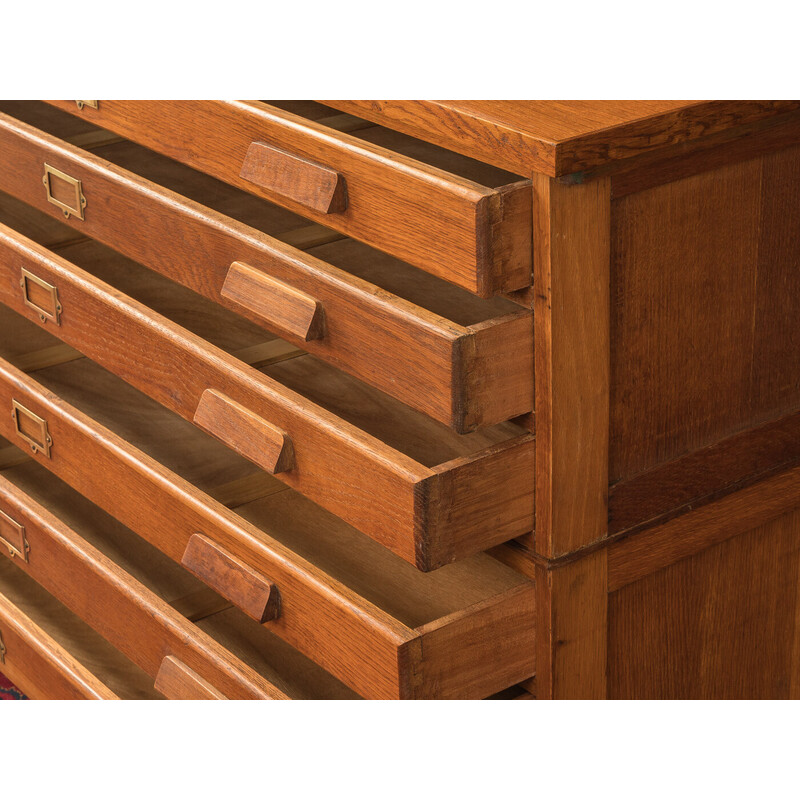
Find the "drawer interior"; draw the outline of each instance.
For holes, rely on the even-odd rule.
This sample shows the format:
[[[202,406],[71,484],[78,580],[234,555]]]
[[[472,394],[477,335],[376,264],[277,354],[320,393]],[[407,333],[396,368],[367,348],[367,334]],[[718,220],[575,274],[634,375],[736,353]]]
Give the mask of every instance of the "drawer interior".
[[[31,364],[32,378],[161,463],[256,526],[268,540],[276,540],[412,630],[525,585],[526,578],[483,553],[425,574],[360,532],[254,466],[189,423],[73,350],[64,354],[69,360],[37,369],[37,353],[17,354],[9,360]],[[60,345],[48,333],[5,307],[0,307],[0,335],[0,356],[7,358],[10,341],[35,343],[42,353]]]
[[[126,572],[172,606],[269,681],[294,699],[353,699],[357,696],[337,680],[262,626],[252,621],[176,563],[72,489],[33,460],[28,459],[19,464],[3,469],[3,476],[52,513]],[[77,631],[69,640],[71,653],[78,632],[89,628],[79,620],[62,628]],[[144,677],[138,675],[127,691],[141,691],[142,681],[153,683],[153,679],[136,668]],[[119,676],[117,684],[107,683],[111,688],[124,693],[127,675],[116,668]],[[33,583],[36,598],[44,592],[30,578],[21,574],[25,585]],[[0,452],[7,451],[10,445],[5,443]],[[106,644],[99,652],[105,653],[110,646]],[[7,567],[7,562],[0,559],[0,567]],[[42,600],[42,610],[51,608]],[[5,592],[5,584],[0,584],[0,592]],[[109,663],[116,665],[117,661],[109,658]],[[49,597],[49,604],[57,603]]]
[[[26,101],[5,101],[0,104],[0,111],[86,149],[119,166],[302,250],[382,289],[460,325],[468,326],[520,311],[518,304],[500,296],[485,300],[409,264],[335,231],[316,224],[283,208],[94,126],[81,119],[41,103]],[[447,151],[442,151],[467,162],[471,160]],[[500,173],[495,168],[473,162],[480,167]],[[62,225],[73,239],[76,232]],[[395,135],[418,142],[401,134]]]
[[[263,102],[338,131],[345,132],[362,141],[371,143],[397,154],[405,156],[487,187],[497,188],[520,181],[524,178],[490,165],[349,114],[339,112],[321,103],[304,100],[269,100]]]
[[[47,217],[6,196],[0,196],[0,222],[10,225],[79,267],[276,380],[280,383],[427,467],[434,467],[464,456],[470,456],[494,445],[525,434],[525,430],[512,422],[503,423],[468,434],[460,434],[381,391],[274,336],[255,324],[159,274],[150,270],[91,239],[77,239],[69,228],[59,231],[64,238],[54,241],[59,223],[46,224]]]
[[[525,434],[524,428],[509,422],[462,435],[380,391],[299,349],[292,348],[274,337],[269,339],[262,329],[196,294],[93,241],[87,241],[58,248],[59,255],[215,345],[245,361],[256,358],[252,365],[294,391],[424,465],[430,467],[476,453],[495,444]],[[259,361],[258,352],[264,352],[264,358]]]
[[[0,593],[44,631],[109,688],[122,699],[164,699],[153,687],[153,679],[113,647],[78,617],[20,570],[8,558],[0,558]]]

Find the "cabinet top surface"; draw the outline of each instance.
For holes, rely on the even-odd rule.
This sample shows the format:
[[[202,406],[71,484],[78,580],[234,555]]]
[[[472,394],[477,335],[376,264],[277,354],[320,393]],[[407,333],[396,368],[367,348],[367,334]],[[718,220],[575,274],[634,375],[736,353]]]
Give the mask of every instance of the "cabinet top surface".
[[[737,101],[598,100],[541,101],[529,100],[395,100],[349,101],[321,101],[329,105],[518,173],[537,172],[558,176],[596,168],[613,161],[696,139],[800,109],[800,101]]]

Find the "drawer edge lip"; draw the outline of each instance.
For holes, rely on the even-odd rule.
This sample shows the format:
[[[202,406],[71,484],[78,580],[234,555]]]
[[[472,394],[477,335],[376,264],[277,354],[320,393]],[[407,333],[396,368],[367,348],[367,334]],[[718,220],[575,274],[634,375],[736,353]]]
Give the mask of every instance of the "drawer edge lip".
[[[186,509],[190,520],[169,526],[149,524],[149,528],[140,519],[120,514],[117,493],[81,476],[70,463],[63,463],[57,448],[53,460],[42,464],[79,492],[174,560],[179,561],[186,542],[176,544],[164,539],[164,529],[172,530],[172,536],[179,536],[181,527],[186,528],[185,542],[196,529],[205,530],[218,542],[255,569],[270,573],[283,588],[284,605],[309,606],[308,596],[326,607],[328,616],[333,615],[339,625],[348,629],[351,639],[396,662],[398,648],[413,636],[413,632],[394,618],[299,556],[204,493],[200,494],[191,485],[146,454],[127,444],[124,440],[25,375],[0,358],[0,396],[17,390],[50,419],[55,433],[66,428],[76,433],[94,456],[112,460],[129,484],[133,477],[150,491],[156,490],[159,497]],[[348,681],[335,669],[338,659],[332,659],[330,647],[324,660],[320,660],[318,652],[302,647],[310,631],[315,631],[315,620],[307,609],[299,613],[295,608],[293,627],[287,630],[281,619],[274,627],[279,636],[342,680]],[[378,686],[385,695],[392,696],[397,677],[381,671],[380,663],[376,663],[375,672],[359,673],[371,686]],[[9,430],[12,418],[0,416],[0,430]],[[349,684],[358,692],[360,686]]]
[[[0,592],[0,631],[6,633],[10,630],[48,667],[65,681],[74,694],[71,699],[120,699],[114,693],[66,650],[4,595]],[[65,699],[65,694],[55,697],[40,692],[38,684],[33,677],[26,674],[17,675],[15,670],[8,670],[10,679],[27,695],[33,699]],[[12,663],[13,654],[7,652],[5,668]]]
[[[136,141],[149,148],[201,170],[229,184],[271,201],[305,217],[324,224],[412,263],[419,268],[474,293],[482,291],[480,287],[487,281],[496,281],[496,267],[491,260],[477,261],[475,244],[479,233],[475,211],[480,201],[498,196],[498,189],[463,197],[464,193],[450,191],[440,183],[428,181],[425,185],[439,196],[439,208],[449,207],[453,224],[448,230],[467,228],[470,232],[459,236],[451,242],[447,251],[452,257],[446,261],[426,255],[438,242],[419,218],[414,234],[394,233],[387,237],[385,217],[378,213],[354,214],[354,200],[341,219],[335,219],[264,190],[240,177],[240,165],[232,163],[234,149],[226,155],[225,163],[209,158],[181,156],[165,139],[139,134],[135,125],[122,123],[113,116],[121,110],[104,113],[101,101],[101,111],[92,115],[92,123]],[[350,154],[350,167],[341,170],[348,178],[348,187],[354,182],[360,186],[358,194],[390,195],[411,209],[417,205],[414,184],[401,194],[389,190],[390,177],[395,177],[394,184],[418,183],[418,176],[406,173],[410,181],[397,180],[396,159],[389,159],[380,169],[392,173],[379,184],[370,179],[369,160],[366,166]],[[184,101],[188,103],[207,102],[210,106],[203,111],[210,116],[223,113],[238,115],[237,124],[229,123],[237,136],[252,141],[245,124],[254,127],[261,110],[252,108],[242,101]],[[44,101],[63,111],[80,117],[80,112],[65,101]],[[325,156],[302,147],[301,155],[312,160],[325,160]],[[107,101],[106,106],[112,102],[160,103],[165,101]],[[418,243],[421,238],[427,247],[420,250]],[[279,138],[274,144],[277,148],[282,146]],[[437,205],[435,197],[430,199],[430,204]],[[353,160],[358,168],[356,172],[352,169]],[[159,109],[151,108],[151,114]]]
[[[25,527],[35,544],[44,539],[50,540],[54,547],[73,561],[73,568],[65,576],[64,582],[50,578],[47,584],[39,578],[47,578],[47,566],[41,566],[41,558],[30,564],[17,563],[18,567],[144,671],[154,677],[152,659],[160,663],[162,651],[183,659],[190,655],[194,669],[199,669],[206,680],[212,681],[209,673],[216,670],[217,663],[226,682],[232,681],[225,691],[229,693],[235,688],[237,696],[252,699],[272,697],[283,693],[217,644],[191,622],[89,543],[68,525],[0,473],[0,506],[13,510],[16,517],[25,521]],[[116,595],[116,602],[124,604],[128,609],[126,620],[135,613],[156,631],[149,658],[142,655],[141,636],[137,638],[139,646],[130,645],[120,629],[114,628],[101,611],[95,612],[95,618],[91,620],[92,608],[79,610],[81,594],[68,591],[67,585],[77,582],[75,567],[85,575],[96,577]],[[140,624],[136,631],[143,631]]]
[[[439,670],[445,662],[451,667],[460,660],[461,684],[454,680],[444,693],[434,695],[452,699],[481,699],[535,674],[535,617],[536,597],[535,584],[532,580],[523,578],[520,583],[504,592],[415,629],[418,637],[420,652],[419,665],[411,691],[414,696],[427,697],[431,690],[425,688],[429,672]],[[436,640],[447,641],[448,632],[453,629],[461,629],[472,634],[480,631],[477,657],[464,648],[452,652],[449,647],[438,656],[441,665],[431,660],[430,651],[438,652],[441,647]],[[483,678],[470,687],[466,685],[470,664],[484,666],[487,657],[496,656],[500,649],[504,655],[489,669],[483,670]],[[499,643],[497,648],[490,633],[504,626],[515,636]],[[459,670],[447,670],[452,674]]]
[[[102,180],[124,187],[124,192],[150,199],[157,207],[186,221],[187,230],[195,225],[231,240],[233,250],[236,242],[261,254],[261,265],[273,257],[305,277],[321,291],[324,303],[331,302],[339,315],[354,308],[366,327],[386,315],[414,335],[415,341],[434,357],[436,351],[473,334],[475,330],[513,323],[512,315],[526,310],[510,311],[474,324],[462,325],[342,270],[263,232],[214,212],[191,200],[7,115],[0,114],[0,131],[22,142],[19,147],[41,149],[43,157],[62,156],[72,169],[84,170]],[[353,355],[337,346],[329,352],[327,343],[298,342],[316,356],[382,390],[391,393],[396,381],[375,379],[367,354]],[[149,263],[145,253],[145,266],[194,290],[292,342],[292,337],[222,296],[214,287],[196,285],[191,276],[176,275]],[[469,432],[458,417],[421,400],[414,406],[415,396],[400,392],[395,397],[461,433]],[[462,393],[470,391],[460,384],[457,365],[442,364],[437,370],[436,382]],[[115,246],[113,231],[95,217],[89,220],[90,234],[108,246]],[[34,198],[17,187],[10,187],[13,197],[30,204]],[[144,254],[134,252],[136,245],[128,245],[119,252],[135,260]],[[40,201],[36,210],[57,218],[59,213]],[[503,422],[510,417],[489,417],[479,427]],[[273,272],[257,263],[253,267],[269,276]],[[471,398],[472,405],[481,405],[481,398]],[[101,197],[108,192],[101,185]]]
[[[206,495],[195,497],[183,485],[184,481],[135,448],[125,448],[121,439],[14,368],[0,359],[0,393],[7,393],[1,386],[9,383],[33,395],[40,410],[54,413],[49,415],[56,435],[66,425],[78,430],[122,465],[124,475],[136,470],[160,485],[168,482],[166,498],[195,509],[207,519],[218,521],[219,527],[209,532],[213,538],[255,569],[270,573],[269,563],[284,564],[285,575],[303,573],[299,589],[295,586],[285,599],[290,606],[298,601],[298,591],[304,595],[310,592],[331,612],[336,610],[348,627],[350,640],[375,653],[381,652],[398,672],[394,675],[384,674],[377,665],[376,672],[367,672],[364,684],[356,685],[347,679],[347,669],[339,673],[331,668],[332,650],[326,645],[321,660],[318,648],[303,647],[301,639],[312,621],[310,617],[292,632],[281,628],[279,618],[276,633],[357,691],[370,691],[380,696],[393,697],[401,694],[414,666],[408,657],[416,655],[413,643],[418,637],[418,632],[408,627],[334,579],[287,551],[276,541],[274,553],[264,539],[266,535],[257,528],[250,532],[250,524]],[[54,462],[40,463],[113,516],[120,517],[97,496],[97,489],[88,490],[59,462],[59,452],[54,448]],[[119,520],[178,562],[182,551],[173,554],[169,546],[149,532],[130,524],[128,518]],[[501,592],[483,601],[491,605],[507,603],[506,592]],[[287,578],[274,575],[279,588],[286,585]],[[471,606],[454,613],[460,616],[469,615]],[[194,530],[194,522],[187,527]]]
[[[261,101],[219,101],[245,113],[267,118],[278,125],[285,126],[337,150],[355,152],[358,159],[379,165],[393,172],[402,174],[416,181],[428,184],[437,189],[461,196],[466,202],[477,203],[498,193],[505,187],[490,187],[450,172],[361,139],[348,133],[329,128],[317,122]],[[520,175],[520,179],[507,185],[512,185],[526,179]]]
[[[197,406],[193,393],[201,383],[205,386],[227,385],[226,395],[246,408],[272,410],[269,420],[286,431],[292,440],[298,468],[275,476],[323,506],[330,486],[342,486],[342,477],[333,477],[324,469],[312,470],[302,486],[298,486],[296,476],[307,465],[316,448],[327,447],[336,464],[369,465],[374,474],[372,486],[380,488],[378,512],[359,515],[338,499],[327,508],[413,564],[411,552],[420,538],[428,536],[423,527],[427,518],[416,503],[419,484],[459,468],[466,462],[491,464],[498,447],[507,450],[527,448],[529,434],[524,433],[466,456],[429,467],[280,383],[241,363],[223,351],[90,275],[61,257],[0,224],[0,251],[4,247],[19,256],[32,259],[48,278],[57,282],[65,304],[73,293],[85,302],[73,304],[71,315],[55,333],[65,343],[80,347],[89,358],[173,411],[192,422]],[[86,302],[103,309],[107,318],[122,322],[127,334],[124,342],[117,336],[95,341],[81,333],[95,316],[83,307]],[[184,364],[182,395],[175,396],[163,384],[161,373],[166,363]],[[486,522],[482,541],[487,547],[498,542],[489,532],[495,528]],[[368,485],[363,482],[350,485],[350,492],[368,493]],[[399,508],[389,495],[390,489],[404,498],[406,505]],[[197,372],[189,376],[185,364],[195,364]],[[438,520],[436,537],[447,530]],[[394,520],[395,526],[387,536],[386,523]],[[507,478],[516,485],[521,479],[509,474]],[[458,529],[451,524],[449,535],[456,535]],[[3,300],[11,305],[11,296]],[[516,530],[512,536],[526,531]]]

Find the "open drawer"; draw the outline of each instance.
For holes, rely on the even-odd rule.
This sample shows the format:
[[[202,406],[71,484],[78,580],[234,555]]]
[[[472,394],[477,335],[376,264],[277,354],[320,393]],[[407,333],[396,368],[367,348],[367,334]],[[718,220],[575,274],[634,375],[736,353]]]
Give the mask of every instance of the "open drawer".
[[[57,253],[0,224],[0,301],[214,436],[290,486],[352,524],[422,570],[430,570],[529,532],[533,526],[533,435],[511,422],[462,436],[321,361],[269,336],[260,328],[91,240],[60,245]]]
[[[531,283],[531,181],[374,124],[348,125],[349,133],[341,131],[341,116],[324,108],[309,102],[279,103],[228,101],[102,101],[79,110],[73,101],[52,101],[55,106],[79,115],[96,124],[398,257],[481,296],[523,288]]]
[[[62,221],[80,235],[87,235],[242,315],[276,334],[463,433],[531,411],[533,394],[532,313],[504,298],[481,300],[399,260],[322,227],[142,147],[115,137],[43,104],[5,102],[0,107],[34,125],[0,113],[0,184],[5,191]],[[78,182],[85,205],[77,197],[67,178]],[[48,172],[48,187],[42,184],[46,164],[65,178]],[[70,144],[70,140],[92,148],[93,154]],[[64,212],[71,202],[77,213]]]
[[[5,545],[13,562],[146,674],[145,689],[171,699],[337,699],[355,697],[345,686],[258,624],[250,625],[245,615],[131,531],[85,499],[31,459],[0,472],[0,545]],[[255,666],[248,666],[216,640],[239,641],[239,648]],[[128,689],[128,694],[144,681],[139,676]],[[116,682],[125,689],[125,675]]]
[[[113,648],[87,625],[32,580],[0,556],[0,670],[30,699],[66,700],[83,699],[158,699],[147,675]]]
[[[0,307],[0,355],[35,373],[35,381],[5,360],[0,365],[0,435],[27,448],[30,457],[202,580],[222,596],[363,696],[375,698],[484,697],[533,675],[533,585],[522,576],[483,553],[425,575],[338,518],[302,497],[195,427],[6,308]],[[273,590],[280,599],[265,616]],[[22,407],[23,422],[18,423],[11,410]]]

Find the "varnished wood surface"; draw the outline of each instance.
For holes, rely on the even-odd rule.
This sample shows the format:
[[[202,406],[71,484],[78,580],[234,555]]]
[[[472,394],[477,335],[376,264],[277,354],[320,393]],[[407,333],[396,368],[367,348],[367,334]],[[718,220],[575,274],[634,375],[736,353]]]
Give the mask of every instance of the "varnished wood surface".
[[[435,671],[438,651],[425,652],[426,625],[485,602],[507,621],[508,645],[479,656],[484,665],[496,661],[476,683],[471,665],[481,652],[465,647],[451,664],[447,688],[457,696],[460,673],[475,692],[489,694],[500,689],[503,676],[514,674],[511,683],[533,672],[533,664],[519,660],[520,654],[531,653],[532,629],[522,624],[533,587],[517,574],[482,555],[427,576],[289,489],[270,493],[232,513],[126,442],[5,365],[3,372],[13,383],[0,385],[0,402],[9,402],[9,391],[47,419],[54,441],[52,457],[40,463],[179,562],[192,535],[201,530],[247,565],[275,581],[281,592],[281,616],[268,627],[367,697],[408,697],[434,686],[413,687],[411,677],[421,669],[421,658]],[[214,443],[188,423],[172,415],[125,384],[82,359],[37,372],[37,377],[74,403],[208,489],[236,478],[247,463]],[[105,479],[98,483],[83,467],[90,459]],[[470,613],[461,613],[460,629],[468,636]],[[2,432],[12,437],[10,414]],[[516,667],[504,667],[507,657]],[[146,506],[138,498],[149,497]]]
[[[346,209],[348,197],[345,179],[341,174],[327,167],[293,155],[263,142],[252,142],[248,149],[239,175],[247,181],[262,187],[272,193],[285,197],[304,206],[325,214],[340,213]]]
[[[293,372],[287,360],[267,368],[267,375],[250,368],[197,336],[6,227],[0,225],[0,250],[6,257],[2,269],[7,277],[0,287],[0,300],[36,321],[39,316],[24,304],[16,279],[18,264],[27,264],[37,276],[58,287],[60,301],[70,312],[52,332],[170,409],[210,430],[210,420],[225,421],[217,414],[205,414],[203,399],[216,391],[228,398],[229,409],[239,408],[223,434],[219,424],[212,432],[264,468],[281,466],[278,478],[336,513],[422,569],[429,570],[531,530],[533,499],[527,490],[524,464],[533,462],[533,438],[514,425],[462,438],[407,411],[398,403],[388,427],[394,428],[395,441],[389,444],[331,412],[344,396],[340,390],[332,392],[325,383],[343,383],[339,372],[304,363],[317,373],[294,383],[283,378]],[[399,450],[404,432],[399,420],[409,418],[412,428],[424,427],[442,446],[429,464]],[[284,445],[269,463],[251,446],[254,429],[280,432]],[[96,253],[89,244],[59,250],[73,257],[77,248],[90,251],[80,263],[101,265],[107,274],[114,257]],[[437,513],[437,493],[448,493],[452,501],[445,514]],[[476,516],[471,512],[481,502],[492,511],[491,515]],[[117,256],[117,271],[136,272],[134,264],[122,269]],[[467,455],[473,466],[467,469],[457,459]],[[495,445],[503,444],[507,456],[498,458]],[[368,387],[352,387],[359,394],[369,396]],[[214,307],[207,304],[205,313],[213,319]],[[138,272],[147,285],[147,270]]]
[[[524,166],[529,170],[555,177],[594,168],[611,161],[630,157],[670,145],[685,142],[800,108],[798,101],[715,101],[571,100],[567,101],[503,100],[477,101],[473,100],[437,101],[381,100],[363,101],[321,101],[333,107],[517,172]]]
[[[530,183],[524,180],[500,188],[487,187],[389,150],[264,103],[208,101],[104,101],[88,120],[255,194],[402,258],[429,272],[483,296],[521,288],[530,284]],[[250,144],[260,141],[343,174],[347,185],[347,208],[338,214],[326,214],[240,177]],[[55,106],[75,114],[78,110],[66,101],[52,101]]]
[[[321,228],[309,235],[307,222],[292,214],[128,142],[102,148],[102,158],[85,153],[6,115],[0,121],[0,181],[4,190],[45,212],[39,215],[4,198],[3,211],[5,221],[45,245],[82,236],[93,237],[282,336],[462,432],[516,416],[531,409],[532,364],[514,362],[514,354],[531,346],[532,332],[531,315],[505,300],[482,301],[398,260],[350,240],[330,242],[343,237]],[[262,278],[279,280],[322,305],[324,336],[317,330],[311,342],[285,314],[270,309],[263,295],[252,295],[243,305],[229,276],[233,263],[244,262]],[[60,211],[46,201],[41,181],[42,160],[54,161],[62,170],[79,177],[96,210],[82,221],[72,218],[63,225],[49,222],[44,213],[65,222]],[[54,109],[35,115],[25,106],[23,115],[61,135],[71,118]],[[307,255],[294,247],[313,248]]]
[[[769,421],[784,417],[800,408],[797,335],[799,245],[795,232],[800,224],[800,147],[796,146],[624,196],[612,203],[612,344],[610,482],[615,483]]]
[[[536,609],[537,637],[536,682],[537,699],[604,699],[607,694],[606,666],[607,662],[608,599],[607,586],[607,554],[604,549],[554,569],[538,566],[535,570],[537,592]]]
[[[280,692],[232,658],[113,562],[81,539],[80,535],[60,521],[51,511],[75,502],[75,496],[39,468],[34,491],[49,503],[46,509],[16,485],[18,473],[23,484],[32,477],[30,468],[19,467],[0,476],[0,504],[5,512],[24,526],[33,558],[27,563],[15,558],[11,561],[49,591],[134,663],[155,678],[164,653],[168,652],[188,662],[210,682],[230,697],[253,699],[280,697]],[[84,505],[84,521],[97,526],[103,523],[91,519],[91,510]]]
[[[39,563],[28,568],[34,578],[47,581],[71,603],[78,614],[146,670],[153,680],[162,669],[164,652],[169,653],[228,698],[329,697],[355,696],[339,682],[288,645],[275,645],[276,636],[260,625],[250,627],[245,638],[251,648],[262,653],[262,662],[256,667],[245,666],[212,636],[180,619],[179,614],[198,622],[227,610],[226,619],[237,620],[242,614],[175,563],[36,464],[30,461],[26,466],[6,471],[2,477],[33,499],[32,503],[45,505],[57,518],[61,534],[51,545],[44,530],[34,530]],[[225,626],[215,625],[214,632],[223,633]],[[86,573],[94,563],[94,576]],[[153,602],[153,594],[163,602]],[[68,563],[69,570],[58,570]]]
[[[212,541],[197,533],[190,539],[180,563],[208,585],[219,588],[238,607],[259,623],[265,623],[278,617],[280,611],[279,588],[264,576],[256,572]]]
[[[752,485],[684,513],[663,523],[614,540],[609,547],[609,587],[613,591],[672,564],[753,528],[760,522],[766,523],[788,512],[800,502],[800,467],[794,466],[758,481]]]
[[[797,464],[800,460],[800,414],[793,414],[746,430],[657,466],[626,481],[617,482],[609,488],[609,533],[614,534],[657,523],[684,512],[694,510],[726,493],[740,489]]]
[[[167,699],[176,700],[221,700],[230,699],[205,680],[184,663],[172,656],[166,656],[163,660],[155,680],[155,686]]]
[[[605,537],[607,530],[607,513],[610,368],[609,275],[610,183],[604,178],[585,185],[568,186],[538,174],[534,179],[535,272],[533,305],[535,314],[536,510],[535,548],[538,553],[553,558]]]
[[[800,672],[796,642],[800,625],[798,602],[800,583],[800,513],[794,511],[630,584],[612,594],[609,599],[609,696],[614,698],[749,699],[800,699],[798,680]]]
[[[118,699],[117,695],[79,661],[64,647],[49,635],[16,605],[0,593],[0,631],[6,651],[2,670],[5,675],[30,698],[58,700],[77,699]]]
[[[32,687],[34,697],[45,699],[81,699],[89,697],[97,699],[159,699],[160,695],[154,690],[151,678],[33,580],[4,557],[0,559],[0,609],[6,603],[2,629],[7,649],[23,647],[18,686],[24,691]],[[10,647],[5,634],[6,628],[10,628],[15,639]],[[8,675],[16,683],[16,676]]]

